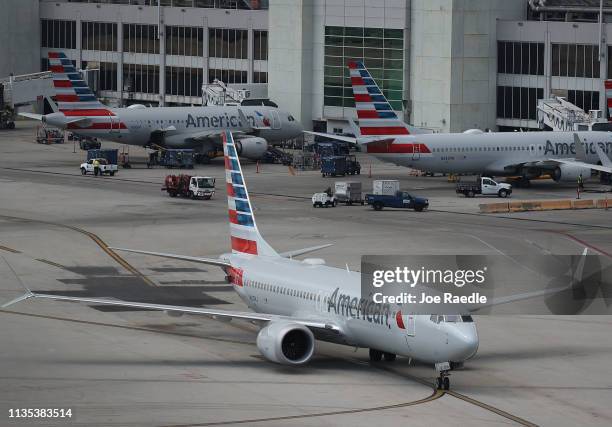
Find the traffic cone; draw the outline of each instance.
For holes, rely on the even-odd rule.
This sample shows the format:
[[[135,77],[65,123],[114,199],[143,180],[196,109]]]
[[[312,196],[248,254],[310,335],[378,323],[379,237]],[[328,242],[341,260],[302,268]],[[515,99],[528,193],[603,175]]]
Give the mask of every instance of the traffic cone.
[[[260,163],[258,160],[256,163],[256,173],[259,173],[260,171]]]

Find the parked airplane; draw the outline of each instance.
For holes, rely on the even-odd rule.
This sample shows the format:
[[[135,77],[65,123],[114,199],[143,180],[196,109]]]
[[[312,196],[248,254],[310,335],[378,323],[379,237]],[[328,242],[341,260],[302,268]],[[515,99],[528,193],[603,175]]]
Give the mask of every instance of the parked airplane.
[[[436,381],[439,388],[449,388],[448,370],[454,365],[462,363],[476,354],[479,342],[476,326],[471,316],[412,315],[406,307],[373,304],[361,295],[361,274],[343,269],[326,266],[321,259],[296,260],[292,258],[331,246],[325,245],[280,253],[274,250],[259,233],[237,153],[237,146],[230,132],[223,132],[223,137],[232,252],[213,259],[137,250],[114,248],[125,251],[216,266],[221,268],[227,273],[227,279],[241,298],[255,312],[243,312],[203,308],[132,302],[101,298],[81,298],[28,292],[2,306],[6,307],[29,298],[40,298],[148,309],[176,313],[198,314],[214,318],[248,320],[262,325],[256,340],[258,349],[267,360],[285,365],[303,365],[313,357],[316,339],[349,346],[369,348],[370,359],[374,362],[382,360],[393,361],[397,354],[435,364],[440,373]],[[553,289],[490,300],[489,306],[546,295],[559,290]]]
[[[356,138],[313,132],[308,133],[365,145],[368,152],[384,161],[433,173],[465,173],[498,176],[522,176],[525,183],[544,174],[550,174],[555,181],[575,182],[579,176],[589,177],[594,170],[610,174],[612,170],[607,154],[612,153],[612,132],[527,132],[499,133],[470,130],[463,133],[429,133],[415,134],[415,130],[399,119],[362,62],[350,62],[349,67],[359,124],[357,128],[353,122]]]
[[[193,148],[204,156],[213,151],[221,150],[221,133],[227,129],[235,133],[239,156],[255,160],[260,159],[268,148],[268,144],[293,138],[303,133],[302,125],[290,114],[271,106],[214,106],[146,108],[142,105],[135,105],[125,108],[108,108],[99,102],[65,54],[61,52],[49,52],[49,58],[59,111],[45,115],[26,113],[21,114],[45,122],[52,126],[69,130],[80,135],[100,138],[125,144],[143,146],[158,146],[168,148]]]

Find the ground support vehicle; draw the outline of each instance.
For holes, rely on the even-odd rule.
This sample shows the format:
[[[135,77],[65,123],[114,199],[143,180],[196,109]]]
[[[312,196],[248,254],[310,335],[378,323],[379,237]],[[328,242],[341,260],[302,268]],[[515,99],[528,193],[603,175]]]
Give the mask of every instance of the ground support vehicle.
[[[315,193],[312,197],[312,201],[313,207],[337,207],[337,200],[333,195],[329,195],[329,193],[324,192],[322,193]]]
[[[357,204],[365,205],[365,201],[362,194],[362,186],[361,182],[351,181],[339,181],[335,183],[334,194],[338,203],[344,203],[348,205]]]
[[[184,197],[188,197],[193,199],[202,198],[208,200],[215,194],[215,178],[210,177],[183,175],[170,175],[166,176],[162,190],[167,192],[171,198],[179,196]]]
[[[110,164],[107,159],[103,158],[93,158],[81,164],[80,169],[82,174],[85,175],[89,173],[96,175],[101,174],[99,175],[107,174],[111,176],[114,176],[118,169],[117,164]],[[98,165],[98,169],[97,174],[95,168],[95,163],[97,159]]]
[[[429,207],[428,199],[411,195],[408,192],[398,191],[393,195],[384,195],[370,194],[366,195],[366,203],[374,208],[374,210],[380,211],[385,207],[394,208],[413,209],[418,212],[420,212]]]
[[[323,177],[332,176],[359,175],[361,170],[361,166],[354,156],[329,156],[321,158],[321,173]]]
[[[507,183],[499,183],[488,177],[463,177],[456,183],[456,193],[465,195],[465,197],[475,197],[476,194],[489,195],[494,195],[503,198],[508,197],[512,192],[512,185]]]

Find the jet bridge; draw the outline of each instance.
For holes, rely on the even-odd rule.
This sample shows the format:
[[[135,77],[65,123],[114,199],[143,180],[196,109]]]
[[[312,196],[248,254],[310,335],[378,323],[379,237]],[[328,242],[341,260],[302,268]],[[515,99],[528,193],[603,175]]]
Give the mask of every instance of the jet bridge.
[[[250,97],[250,91],[246,89],[236,89],[229,87],[223,82],[215,78],[212,84],[203,84],[202,89],[203,105],[217,105],[221,106],[226,105],[241,105],[242,101]]]
[[[539,100],[537,107],[538,122],[541,129],[550,128],[554,131],[581,131],[604,130],[610,130],[610,124],[607,117],[602,110],[591,110],[587,113],[579,107],[568,101],[563,97],[556,96],[552,98]]]

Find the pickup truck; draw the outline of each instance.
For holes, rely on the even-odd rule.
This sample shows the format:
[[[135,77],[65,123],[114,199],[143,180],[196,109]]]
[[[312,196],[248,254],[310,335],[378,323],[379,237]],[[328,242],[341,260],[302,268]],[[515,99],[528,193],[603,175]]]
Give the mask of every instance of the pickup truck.
[[[512,192],[512,185],[505,183],[499,183],[488,177],[477,177],[473,178],[461,179],[456,186],[456,194],[465,194],[465,197],[473,197],[477,194],[488,195],[495,195],[502,198],[508,197]]]
[[[110,176],[114,176],[118,169],[118,166],[115,164],[111,164],[104,158],[98,158],[99,166],[99,174],[109,174]],[[97,159],[89,159],[88,161],[80,165],[81,172],[84,176],[88,173],[95,173],[93,162]]]
[[[413,209],[418,212],[421,212],[429,206],[428,199],[411,195],[407,192],[402,191],[398,191],[393,195],[389,195],[367,194],[365,199],[367,204],[372,206],[375,210],[380,211],[385,207],[396,208]]]

